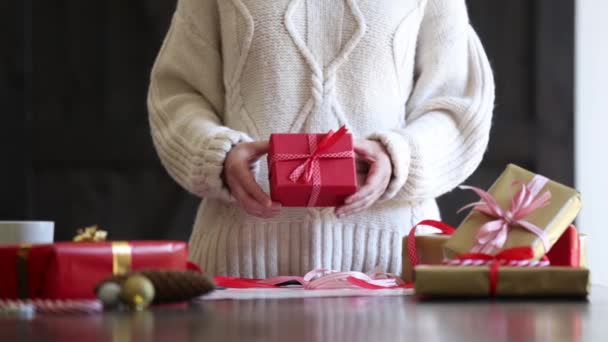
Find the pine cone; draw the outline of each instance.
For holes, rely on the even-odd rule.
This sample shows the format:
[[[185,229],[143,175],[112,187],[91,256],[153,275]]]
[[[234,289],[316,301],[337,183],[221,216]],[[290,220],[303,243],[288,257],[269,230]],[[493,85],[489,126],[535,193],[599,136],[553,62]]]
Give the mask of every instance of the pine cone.
[[[206,276],[195,271],[149,270],[140,270],[126,275],[114,276],[103,281],[98,287],[102,284],[109,281],[115,282],[122,286],[122,285],[131,274],[140,274],[148,278],[154,286],[155,290],[155,295],[153,303],[157,304],[187,301],[208,293],[215,289],[215,284]]]

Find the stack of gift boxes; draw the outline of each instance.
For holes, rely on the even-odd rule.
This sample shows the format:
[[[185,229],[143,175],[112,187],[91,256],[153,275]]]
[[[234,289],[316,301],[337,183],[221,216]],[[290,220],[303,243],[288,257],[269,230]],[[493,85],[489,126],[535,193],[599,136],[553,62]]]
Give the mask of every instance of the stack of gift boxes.
[[[458,228],[453,229],[440,222],[426,221],[420,223],[440,229],[442,233],[431,235],[416,235],[416,226],[404,240],[403,253],[403,277],[406,282],[414,282],[416,294],[423,296],[534,296],[586,296],[588,292],[589,274],[587,267],[585,236],[579,233],[573,223],[581,208],[581,200],[577,191],[514,165],[509,165],[487,192],[476,188],[464,187],[473,190],[480,196],[480,200],[470,205],[471,211]]]

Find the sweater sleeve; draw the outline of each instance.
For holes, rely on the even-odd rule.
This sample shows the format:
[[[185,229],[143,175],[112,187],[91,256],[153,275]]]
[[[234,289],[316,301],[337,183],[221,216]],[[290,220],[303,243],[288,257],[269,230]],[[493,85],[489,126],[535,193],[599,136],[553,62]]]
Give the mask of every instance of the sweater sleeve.
[[[451,190],[466,180],[480,164],[488,144],[494,101],[494,83],[491,68],[480,41],[470,24],[464,0],[429,0],[426,6],[418,38],[415,69],[415,84],[406,107],[406,128],[378,132],[369,137],[383,143],[390,155],[393,166],[393,177],[382,199],[400,198],[409,202],[415,202],[437,197]]]
[[[224,103],[224,96],[217,2],[210,0],[179,0],[170,28],[153,67],[148,95],[149,117],[153,141],[162,164],[175,181],[188,191],[198,196],[219,198],[228,201],[234,200],[222,179],[223,164],[227,154],[234,145],[244,141],[251,141],[250,137],[244,133],[233,130],[223,125],[222,114]]]

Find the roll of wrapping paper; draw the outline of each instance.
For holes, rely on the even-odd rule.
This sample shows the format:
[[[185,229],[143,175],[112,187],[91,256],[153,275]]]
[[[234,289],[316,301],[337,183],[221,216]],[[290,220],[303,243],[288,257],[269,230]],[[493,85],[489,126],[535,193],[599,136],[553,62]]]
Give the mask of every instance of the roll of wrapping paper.
[[[541,228],[544,232],[550,245],[554,244],[573,221],[581,209],[581,202],[579,193],[575,190],[564,185],[550,180],[540,192],[550,191],[551,195],[550,203],[546,206],[538,209],[526,216],[525,220]],[[451,259],[457,255],[469,252],[476,243],[476,233],[486,223],[495,219],[491,217],[473,209],[449,240],[444,244],[444,252],[446,257]],[[531,172],[510,163],[500,176],[488,191],[494,198],[501,208],[508,209],[511,204],[512,197],[519,188],[515,187],[514,183],[518,181],[529,182],[536,175]],[[517,226],[511,226],[505,243],[502,250],[518,246],[531,246],[534,251],[534,258],[538,259],[546,254],[543,242],[538,236]]]
[[[588,293],[589,270],[585,268],[559,267],[514,267],[500,266],[497,271],[495,295],[499,297],[585,297]],[[486,297],[491,295],[491,266],[452,266],[442,265],[438,266],[422,265],[415,268],[416,276],[415,289],[416,295],[439,297]]]

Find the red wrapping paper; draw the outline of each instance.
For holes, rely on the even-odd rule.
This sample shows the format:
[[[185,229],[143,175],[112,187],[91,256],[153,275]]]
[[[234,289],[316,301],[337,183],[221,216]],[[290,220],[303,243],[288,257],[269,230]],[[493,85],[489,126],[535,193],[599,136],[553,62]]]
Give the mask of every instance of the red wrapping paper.
[[[309,143],[309,134],[271,134],[268,157],[271,199],[287,207],[307,207],[313,190],[312,182],[307,182],[303,180],[293,181],[290,176],[306,159],[277,161],[273,162],[274,156],[283,154],[304,155],[311,153]],[[321,182],[318,198],[313,206],[317,207],[333,207],[342,205],[345,199],[357,191],[357,183],[354,153],[352,157],[344,158],[319,158],[319,166]],[[346,151],[353,151],[353,142],[351,134],[345,134],[331,146],[326,149],[324,153],[338,153]],[[319,142],[324,138],[326,134],[313,134]]]
[[[587,266],[585,265],[581,265],[581,250],[579,234],[574,225],[570,225],[568,229],[563,233],[547,254],[547,256],[552,266],[565,266],[576,267]]]
[[[31,248],[27,258],[27,279],[30,298],[61,299],[90,299],[95,298],[94,288],[99,282],[113,274],[115,259],[112,245],[121,242],[88,242],[84,243],[60,242],[49,245],[37,245]],[[130,261],[127,266],[129,270],[135,271],[141,269],[188,269],[187,243],[174,241],[131,241],[127,243],[130,248]],[[19,294],[18,287],[18,263],[16,254],[19,250],[19,246],[0,247],[0,266],[3,272],[3,280],[0,286],[0,298],[18,298]]]
[[[23,248],[19,245],[11,245],[7,246],[0,246],[0,299],[16,299],[20,297],[20,293],[29,297],[34,298],[38,297],[44,282],[44,276],[49,263],[52,250],[52,245],[40,245],[30,248]],[[27,256],[19,257],[17,254],[26,252]],[[20,290],[19,281],[25,282]],[[20,266],[24,269],[19,270]]]

